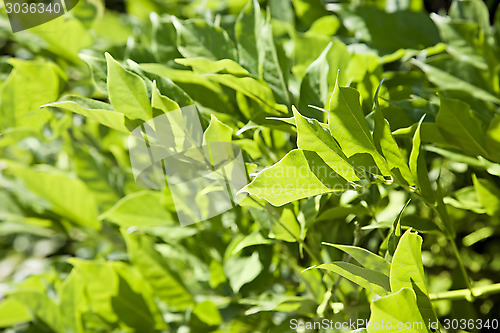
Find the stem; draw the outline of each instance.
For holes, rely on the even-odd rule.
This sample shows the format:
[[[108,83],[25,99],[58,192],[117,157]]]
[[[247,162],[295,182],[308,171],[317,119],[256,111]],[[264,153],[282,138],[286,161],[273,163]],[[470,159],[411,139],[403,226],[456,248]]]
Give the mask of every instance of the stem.
[[[275,221],[272,217],[270,220],[275,223],[277,222],[280,226],[292,236],[306,251],[317,264],[321,264],[322,263],[316,256],[310,248],[303,240],[299,238],[294,234],[284,225],[278,220]],[[250,196],[251,201],[252,200],[260,206],[265,209],[267,208]]]
[[[475,287],[470,289],[465,289],[442,292],[430,294],[429,296],[432,301],[445,300],[451,300],[464,299],[471,300],[472,297],[479,297],[486,296],[490,294],[500,293],[500,283],[479,287]]]
[[[467,287],[470,294],[470,299],[468,297],[468,300],[472,300],[476,295],[474,291],[464,264],[457,247],[454,238],[450,236],[452,235],[447,234],[447,237],[452,246],[453,251],[455,255],[459,268],[464,279]]]
[[[473,300],[475,294],[472,288],[472,285],[470,280],[466,269],[458,249],[455,241],[454,237],[450,231],[446,226],[447,225],[446,221],[446,217],[443,216],[439,209],[432,205],[431,206],[434,211],[439,217],[443,224],[442,230],[452,247],[453,252],[459,267],[460,271],[465,282],[468,290],[470,294],[470,300]]]

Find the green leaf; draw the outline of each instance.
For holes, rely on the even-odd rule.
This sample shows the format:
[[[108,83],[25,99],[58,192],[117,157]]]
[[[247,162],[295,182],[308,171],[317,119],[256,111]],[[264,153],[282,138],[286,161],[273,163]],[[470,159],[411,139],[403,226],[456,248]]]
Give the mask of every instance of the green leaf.
[[[423,152],[421,148],[421,132],[423,117],[422,117],[414,134],[412,142],[412,148],[409,160],[409,166],[413,176],[419,188],[424,199],[431,203],[436,201],[435,195],[430,182],[428,175],[428,171],[425,158]]]
[[[496,162],[500,162],[500,115],[496,114],[490,124],[486,132],[485,147],[487,151],[489,156],[491,156],[492,160]]]
[[[464,80],[445,71],[438,68],[414,59],[410,60],[425,73],[427,74],[429,80],[437,86],[441,90],[453,90],[462,92],[466,94],[482,100],[495,103],[500,105],[500,99],[499,97]]]
[[[59,333],[63,333],[64,331],[62,324],[62,318],[58,308],[54,300],[48,297],[46,294],[39,291],[27,290],[26,291],[22,290],[16,292],[10,296],[16,302],[24,304],[25,308],[29,308],[30,316],[35,319],[35,323],[43,323],[39,326],[48,327],[52,332]]]
[[[119,318],[129,327],[136,331],[140,330],[142,332],[154,332],[155,320],[142,295],[139,293],[133,290],[127,281],[118,274],[118,290],[117,295],[111,298],[111,302],[113,309]]]
[[[154,86],[152,94],[152,107],[155,108],[162,110],[165,114],[166,113],[170,111],[181,109],[178,103],[167,97],[162,95],[158,89],[157,86],[156,81],[154,81],[153,86]]]
[[[85,294],[85,282],[78,273],[74,269],[63,282],[58,290],[58,292],[60,299],[59,309],[61,313],[64,327],[66,331],[82,333],[84,332],[84,325],[82,321],[82,314],[88,306]]]
[[[229,37],[226,31],[219,27],[213,25],[204,20],[193,19],[182,21],[172,16],[172,20],[177,32],[177,46],[179,51],[185,58],[198,57],[205,57],[212,60],[227,59],[237,60],[237,52],[233,42]]]
[[[383,258],[363,248],[352,246],[334,244],[326,243],[322,243],[325,245],[331,246],[340,250],[348,254],[359,263],[364,267],[371,270],[377,271],[385,275],[389,276],[390,270],[390,263]]]
[[[158,251],[155,250],[153,241],[149,237],[142,235],[129,234],[124,231],[122,233],[127,245],[127,250],[134,265],[141,273],[144,278],[151,286],[156,296],[168,305],[179,310],[183,310],[192,305],[193,301],[192,297],[184,285],[177,276],[173,273],[172,269]]]
[[[485,32],[488,33],[491,27],[490,24],[489,11],[487,5],[483,1],[471,0],[463,0],[461,1],[454,1],[450,7],[449,12],[449,16],[455,20],[466,21],[476,24]]]
[[[427,288],[425,282],[425,278],[421,255],[422,238],[417,234],[407,230],[400,239],[392,260],[390,275],[391,289],[394,293],[398,291],[403,287],[412,288],[412,281],[416,283],[419,288],[427,294]]]
[[[193,58],[189,59],[177,59],[177,62],[188,66],[192,66],[195,72],[183,70],[175,70],[159,64],[141,64],[141,68],[147,71],[167,78],[181,85],[194,85],[195,89],[189,90],[190,95],[197,98],[202,93],[215,94],[225,96],[224,92],[219,85],[224,85],[270,108],[278,108],[272,90],[262,81],[255,78],[247,73],[246,70],[231,60],[225,60],[215,61],[199,58]],[[200,86],[208,90],[209,92],[203,90],[196,92],[196,90],[200,90]],[[215,110],[220,111],[221,103]],[[215,99],[214,95],[208,98]],[[233,112],[231,108],[228,113]],[[212,75],[202,75],[204,74],[214,74]],[[284,112],[287,112],[286,107]],[[229,103],[227,101],[222,103]]]
[[[194,307],[193,312],[200,320],[210,326],[214,326],[218,325],[222,322],[222,318],[218,308],[213,302],[207,301],[199,303]]]
[[[62,318],[58,307],[54,299],[48,296],[50,286],[56,275],[49,273],[39,273],[37,274],[32,274],[16,284],[16,288],[9,292],[8,301],[13,301],[11,304],[19,309],[21,314],[27,310],[32,320],[35,331],[47,330],[56,333],[63,333]],[[18,307],[20,302],[25,307],[24,311]]]
[[[388,166],[397,180],[401,182],[405,182],[411,186],[416,185],[410,170],[402,153],[392,134],[389,123],[384,117],[382,110],[378,106],[378,88],[377,90],[377,96],[375,96],[376,104],[374,112],[374,122],[375,122],[373,135],[375,144],[379,152],[384,156],[387,161]]]
[[[481,126],[481,122],[474,114],[467,103],[457,100],[440,97],[441,102],[439,111],[436,119],[436,123],[443,136],[452,143],[457,145],[466,152],[475,156],[480,155],[487,157],[489,156],[488,152],[484,149],[485,143],[485,132]]]
[[[232,113],[233,111],[229,98],[219,84],[210,80],[209,77],[194,71],[173,69],[161,64],[151,63],[145,63],[140,65],[140,69],[146,71],[151,79],[155,80],[160,93],[177,103],[182,107],[194,104],[195,101],[202,105],[217,111],[217,112]],[[201,58],[191,58],[189,62],[201,61]],[[202,60],[213,62],[207,59]]]
[[[16,176],[23,180],[26,187],[35,194],[47,201],[50,205],[52,210],[63,217],[68,219],[80,225],[99,229],[101,225],[97,218],[97,206],[93,195],[84,182],[79,179],[69,177],[61,172],[49,169],[29,169],[16,164],[11,164],[8,169]]]
[[[260,172],[254,180],[240,191],[249,193],[265,200],[275,206],[280,206],[289,202],[310,196],[332,192],[343,192],[350,188],[349,183],[329,167],[325,163],[317,154],[313,152],[297,149],[291,151],[280,161],[274,165]]]
[[[251,77],[237,77],[233,75],[229,74],[217,74],[209,76],[209,80],[219,83],[228,87],[258,102],[273,108],[277,107],[272,91],[266,84]],[[283,107],[279,110],[283,112]]]
[[[86,62],[90,69],[91,75],[94,82],[99,91],[104,94],[107,94],[107,63],[105,59],[99,58],[91,55],[85,54],[79,54],[81,59]]]
[[[297,129],[297,145],[299,149],[316,152],[323,160],[326,164],[345,179],[351,181],[360,180],[357,176],[354,168],[337,143],[333,138],[327,128],[321,125],[317,120],[304,117],[293,107],[294,118]]]
[[[158,307],[156,299],[156,294],[147,284],[136,267],[120,262],[111,262],[112,267],[118,278],[118,287],[116,295],[111,298],[111,303],[115,312],[126,326],[136,331],[147,331],[156,332],[160,330],[165,330],[167,326]]]
[[[379,54],[389,54],[401,49],[423,49],[437,44],[440,40],[439,31],[427,13],[422,12],[400,11],[388,13],[373,6],[366,5],[364,6],[357,6],[353,12],[341,11],[340,15],[346,27],[350,32],[355,33],[357,38],[379,51]]]
[[[183,65],[192,67],[194,71],[203,74],[211,73],[213,74],[218,73],[233,74],[239,76],[250,76],[250,73],[244,68],[236,62],[230,59],[224,59],[216,61],[204,58],[190,58],[188,59],[182,58],[180,59],[176,59],[175,62]]]
[[[252,281],[259,275],[263,268],[263,266],[259,258],[258,252],[254,252],[251,256],[247,257],[231,257],[225,262],[224,267],[224,271],[231,287],[234,292],[236,293],[240,290],[242,286]]]
[[[114,111],[110,104],[78,96],[68,95],[70,96],[65,96],[63,100],[56,102],[43,105],[41,107],[55,107],[81,115],[93,120],[98,123],[121,132],[129,134],[130,132],[127,126],[127,120],[124,114]]]
[[[80,20],[70,16],[60,16],[60,17],[30,29],[30,33],[34,34],[42,39],[45,43],[44,47],[50,51],[76,64],[81,63],[78,54],[81,50],[92,45],[93,41],[93,38],[91,34],[85,27]]]
[[[269,3],[268,8],[271,12],[271,16],[273,19],[277,19],[281,21],[286,22],[294,26],[295,16],[294,10],[291,1],[285,1],[285,2],[278,0],[270,0]]]
[[[151,20],[152,29],[151,34],[152,34],[151,47],[157,61],[157,63],[167,63],[173,59],[182,57],[177,48],[177,33],[170,17],[159,16],[154,10],[149,16]]]
[[[122,262],[114,261],[94,261],[71,258],[70,262],[74,267],[70,274],[75,276],[84,289],[84,302],[78,305],[85,307],[81,313],[91,313],[100,317],[102,324],[109,325],[118,322],[122,328],[152,332],[154,328],[161,329],[166,328],[156,304],[153,299],[153,292],[135,268]],[[89,325],[83,317],[83,325]],[[110,330],[111,326],[106,328]]]
[[[417,234],[407,230],[400,239],[397,247],[392,259],[390,275],[390,283],[392,292],[397,292],[404,288],[411,288],[415,293],[419,310],[422,316],[426,321],[430,320],[434,321],[436,318],[432,305],[428,296],[428,292],[425,280],[425,276],[422,261],[421,252],[422,238]]]
[[[268,210],[271,227],[271,232],[269,233],[269,237],[275,239],[282,240],[288,242],[297,242],[301,237],[301,228],[293,211],[289,208],[284,208],[280,215],[277,209],[269,205],[266,205],[267,210]]]
[[[231,142],[232,138],[233,129],[220,121],[219,121],[215,115],[211,114],[211,120],[209,125],[204,133],[204,138],[206,143],[229,142]]]
[[[393,222],[391,226],[390,233],[386,239],[387,243],[387,249],[386,258],[388,259],[393,257],[394,253],[402,235],[401,218],[406,208],[410,204],[411,199],[409,199],[399,213]]]
[[[328,16],[323,16],[315,20],[307,32],[307,34],[320,34],[328,36],[333,36],[338,30],[341,27],[341,23],[338,17],[334,15],[326,15]]]
[[[328,126],[333,137],[337,140],[346,156],[350,158],[356,158],[358,154],[369,154],[373,159],[384,176],[390,175],[386,162],[377,150],[363,113],[360,102],[360,96],[358,91],[349,87],[339,87],[337,82],[329,103]]]
[[[237,244],[231,252],[231,255],[234,255],[238,253],[245,248],[252,246],[257,245],[269,244],[272,243],[272,240],[264,238],[259,231],[255,231],[249,235],[244,238],[239,242]]]
[[[427,322],[420,314],[416,301],[416,297],[414,291],[410,288],[403,288],[397,292],[381,298],[371,303],[370,307],[371,311],[371,316],[366,329],[368,333],[386,333],[393,332],[418,333],[428,333]]]
[[[329,72],[329,64],[327,60],[327,55],[332,48],[333,44],[329,43],[325,49],[315,61],[309,65],[300,87],[299,109],[303,110],[304,114],[309,117],[315,118],[321,121],[324,119],[324,113],[315,109],[310,108],[309,105],[312,105],[320,107],[325,107],[327,103],[329,88],[328,82]]]
[[[26,306],[18,300],[9,298],[5,298],[0,304],[0,327],[10,327],[22,323],[28,322],[32,320],[32,317]]]
[[[106,53],[107,64],[108,68],[108,76],[107,80],[109,97],[110,102],[114,109],[131,119],[138,119],[147,121],[153,118],[151,104],[144,81],[136,74],[126,70],[108,53]]]
[[[378,271],[362,267],[352,264],[344,262],[331,262],[333,263],[322,264],[314,267],[316,268],[323,269],[334,272],[368,290],[381,296],[385,295],[390,291],[389,280],[388,276]]]
[[[276,95],[278,102],[283,103],[287,105],[291,104],[285,75],[281,64],[278,50],[273,38],[272,26],[270,22],[270,15],[266,20],[261,12],[258,1],[252,0],[242,11],[235,24],[235,35],[238,42],[238,52],[241,65],[254,75],[266,81]]]
[[[17,126],[20,127],[24,126],[37,128],[41,128],[50,117],[50,111],[37,109],[42,105],[57,100],[62,83],[60,77],[60,70],[54,63],[42,61],[28,61],[15,58],[11,58],[9,62],[14,68],[8,77],[3,83],[1,87],[0,129],[2,131],[9,127]]]
[[[127,195],[121,199],[111,208],[99,217],[102,220],[108,220],[122,227],[143,226],[166,225],[172,225],[175,221],[171,214],[165,210],[162,204],[162,194],[154,191],[144,190]]]
[[[473,174],[473,180],[474,188],[477,194],[478,198],[482,205],[485,209],[487,214],[491,216],[498,216],[500,212],[500,189],[492,182],[486,179],[479,179]]]

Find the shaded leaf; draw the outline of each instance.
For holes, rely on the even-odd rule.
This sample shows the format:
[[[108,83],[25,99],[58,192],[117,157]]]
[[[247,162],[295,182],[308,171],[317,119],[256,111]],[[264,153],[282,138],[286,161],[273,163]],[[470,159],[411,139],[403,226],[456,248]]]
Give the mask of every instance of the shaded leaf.
[[[341,245],[337,244],[323,243],[323,244],[334,247],[348,254],[365,268],[380,272],[385,275],[389,276],[390,268],[390,263],[383,258],[363,248],[358,247],[354,246]]]
[[[229,37],[226,31],[219,27],[213,25],[204,20],[193,19],[182,21],[173,16],[171,18],[177,32],[177,46],[179,51],[185,58],[198,57],[204,57],[215,60],[224,59],[228,59],[237,60],[237,52],[234,44]]]
[[[331,263],[323,264],[314,267],[316,268],[328,270],[340,275],[364,288],[381,296],[386,295],[390,289],[388,276],[382,273],[381,272],[344,262],[335,262]]]

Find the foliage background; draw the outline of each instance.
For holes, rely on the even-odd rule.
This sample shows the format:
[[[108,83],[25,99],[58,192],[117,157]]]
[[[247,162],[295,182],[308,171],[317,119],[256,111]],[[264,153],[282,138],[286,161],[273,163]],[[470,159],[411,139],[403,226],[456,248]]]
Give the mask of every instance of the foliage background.
[[[326,4],[313,0],[249,2],[245,0],[207,1],[130,0],[123,3],[85,0],[66,15],[38,27],[13,35],[3,8],[0,23],[0,131],[0,326],[9,332],[290,332],[290,319],[345,321],[351,319],[384,318],[376,304],[397,308],[396,297],[412,311],[401,311],[401,322],[420,318],[500,320],[499,272],[500,156],[500,15],[495,1],[343,1]],[[207,221],[180,228],[169,191],[144,190],[135,184],[128,155],[127,134],[138,124],[159,114],[193,103],[197,104],[206,133],[241,146],[252,183],[247,189],[251,193],[239,207]],[[343,186],[360,190],[331,193],[331,180],[308,174],[316,183],[306,187],[301,179],[285,179],[282,166],[293,171],[310,163],[326,164],[343,176],[365,166],[377,168],[362,181],[347,179]],[[358,142],[363,132],[374,149],[356,152],[368,155],[368,160],[354,161],[349,142]],[[398,273],[404,285],[385,285],[390,276],[382,269],[382,282],[372,283],[377,261],[385,270],[392,257],[391,278]],[[415,276],[425,296],[433,300],[431,310],[415,300]],[[371,254],[340,250],[321,242],[366,248]],[[352,106],[355,112],[348,121],[339,110]],[[423,237],[422,256],[417,235],[403,232],[410,227]],[[274,192],[271,185],[284,185],[286,192]],[[332,262],[330,266],[303,271],[311,266]],[[473,287],[478,298],[469,298],[467,288]]]

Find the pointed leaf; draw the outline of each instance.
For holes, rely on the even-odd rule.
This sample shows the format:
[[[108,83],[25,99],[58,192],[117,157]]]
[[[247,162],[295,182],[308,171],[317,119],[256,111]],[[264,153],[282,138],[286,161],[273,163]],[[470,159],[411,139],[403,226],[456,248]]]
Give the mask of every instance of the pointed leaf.
[[[389,280],[388,276],[378,271],[361,267],[359,266],[344,262],[331,262],[333,263],[322,264],[318,266],[315,266],[315,268],[323,269],[334,272],[368,290],[381,296],[386,295],[390,291]]]
[[[490,124],[487,130],[486,135],[485,143],[485,147],[490,157],[491,155],[492,160],[496,162],[500,162],[500,115],[496,114]]]
[[[378,153],[371,133],[366,122],[360,103],[360,96],[358,91],[349,87],[339,87],[337,82],[329,103],[328,125],[333,137],[337,140],[346,156],[350,158],[357,154],[369,154],[375,162],[383,175],[390,175],[386,162],[380,154]]]
[[[50,118],[50,112],[44,111],[38,109],[41,105],[56,101],[59,95],[60,83],[59,69],[54,63],[42,61],[28,61],[15,58],[11,58],[9,62],[14,68],[8,77],[1,86],[0,93],[0,100],[1,104],[0,111],[0,132],[11,126],[27,126],[39,128]]]
[[[124,114],[114,111],[111,105],[95,100],[90,99],[83,97],[70,95],[64,97],[64,100],[48,104],[43,105],[43,107],[55,107],[81,115],[93,120],[103,125],[127,134],[131,132],[126,125],[126,118]]]
[[[383,258],[363,248],[358,247],[354,246],[341,245],[337,244],[323,243],[323,244],[334,247],[348,254],[365,268],[380,272],[385,275],[389,276],[390,270],[390,263]]]
[[[442,90],[449,90],[460,91],[479,99],[498,104],[500,104],[500,98],[487,91],[484,90],[470,83],[465,81],[460,78],[435,67],[414,59],[412,59],[412,63],[419,67],[423,72],[427,74],[429,80]]]
[[[107,64],[108,66],[107,86],[109,95],[109,99],[114,109],[131,119],[140,119],[146,121],[152,119],[152,112],[150,100],[148,96],[145,83],[138,75],[124,69],[110,54],[106,53]]]
[[[162,204],[162,194],[152,191],[143,191],[135,192],[126,196],[121,199],[111,208],[99,217],[102,221],[104,219],[126,228],[136,226],[144,227],[144,226],[167,225],[172,225],[175,221],[170,213],[165,210]]]
[[[237,60],[237,52],[234,44],[224,29],[213,25],[204,20],[196,19],[181,21],[173,16],[171,18],[177,32],[177,44],[179,52],[186,58],[197,57],[205,57],[212,60],[227,59]]]
[[[80,225],[99,229],[101,225],[97,218],[97,205],[93,195],[84,182],[79,179],[70,177],[58,171],[52,170],[42,170],[30,169],[17,165],[11,165],[8,169],[25,182],[25,186],[37,195],[47,201],[50,205],[52,210],[63,217],[68,219]]]
[[[382,110],[376,105],[374,113],[374,119],[375,123],[373,135],[375,144],[379,152],[384,156],[387,161],[388,166],[398,181],[406,182],[409,185],[414,186],[415,182],[407,163],[393,136],[388,122],[384,117]],[[378,95],[374,98],[377,99]]]
[[[179,310],[183,310],[190,306],[193,302],[192,297],[186,288],[177,276],[175,276],[165,260],[154,247],[154,244],[150,238],[146,236],[130,234],[122,232],[127,245],[127,250],[134,265],[138,268],[142,275],[149,283],[157,296],[168,305],[173,307]]]
[[[333,44],[329,43],[325,49],[317,59],[307,68],[306,73],[302,81],[300,89],[299,109],[303,110],[304,114],[309,117],[316,118],[322,122],[325,114],[308,106],[312,105],[320,107],[326,107],[329,90],[328,82],[329,66],[327,59],[327,55],[330,51]]]
[[[162,110],[165,114],[166,113],[170,111],[181,109],[178,103],[167,97],[162,95],[159,91],[157,87],[156,81],[154,81],[154,88],[152,94],[152,107],[155,108]]]
[[[416,302],[416,296],[412,289],[403,287],[400,291],[381,298],[371,303],[371,315],[366,329],[368,333],[387,333],[394,332],[417,333],[428,333],[427,323],[420,314],[418,306]]]
[[[402,287],[412,288],[412,281],[414,281],[421,290],[427,293],[427,289],[425,281],[424,271],[422,262],[421,253],[422,238],[417,234],[407,230],[403,235],[400,240],[392,260],[390,276],[391,288],[392,292],[398,292]]]
[[[230,257],[224,265],[224,271],[229,281],[230,286],[234,292],[238,292],[243,285],[252,281],[259,275],[263,268],[263,266],[259,258],[258,252],[254,252],[251,256],[247,257]]]
[[[325,163],[317,154],[313,152],[297,149],[291,151],[280,161],[271,167],[267,168],[260,172],[254,180],[240,191],[249,193],[266,200],[277,207],[289,202],[315,195],[332,192],[342,192],[350,188],[348,182],[330,168]]]
[[[475,156],[480,155],[487,157],[489,156],[488,152],[484,149],[485,143],[485,132],[481,126],[480,120],[475,116],[467,103],[457,100],[440,97],[441,102],[439,111],[436,119],[436,123],[443,136],[452,143],[457,145],[466,152]]]
[[[90,69],[91,75],[94,82],[96,86],[101,93],[107,94],[107,63],[105,59],[99,58],[91,55],[85,54],[80,54],[79,56],[82,60],[86,62]]]
[[[415,292],[417,305],[422,316],[425,320],[435,320],[435,314],[432,305],[429,300],[422,261],[421,252],[422,238],[418,235],[408,230],[401,237],[393,257],[391,265],[390,280],[391,288],[392,292],[396,292],[404,288],[411,288]]]
[[[333,138],[327,128],[323,127],[317,120],[304,117],[293,107],[294,118],[297,128],[297,145],[299,149],[307,150],[316,152],[325,162],[330,167],[345,179],[351,181],[355,181],[360,179],[356,176],[355,170],[337,143]]]
[[[426,161],[421,147],[421,130],[423,119],[422,117],[414,134],[412,145],[412,150],[410,155],[409,162],[410,169],[415,180],[417,184],[420,189],[422,196],[429,202],[435,202],[435,195],[430,182],[428,175],[428,170],[426,165]]]
[[[485,209],[487,214],[491,216],[498,216],[500,213],[500,189],[492,182],[486,179],[479,179],[473,174],[473,180],[474,188],[477,194],[478,198],[482,205]]]
[[[227,142],[231,142],[232,137],[233,129],[225,124],[218,120],[216,116],[212,114],[211,116],[211,120],[210,124],[207,128],[204,133],[204,138],[206,143]]]
[[[277,96],[278,102],[290,105],[290,99],[285,76],[283,72],[277,48],[273,38],[272,26],[269,21],[269,18],[266,20],[261,12],[258,1],[252,0],[242,11],[235,24],[235,35],[238,42],[238,51],[241,65],[254,75],[265,80]]]

